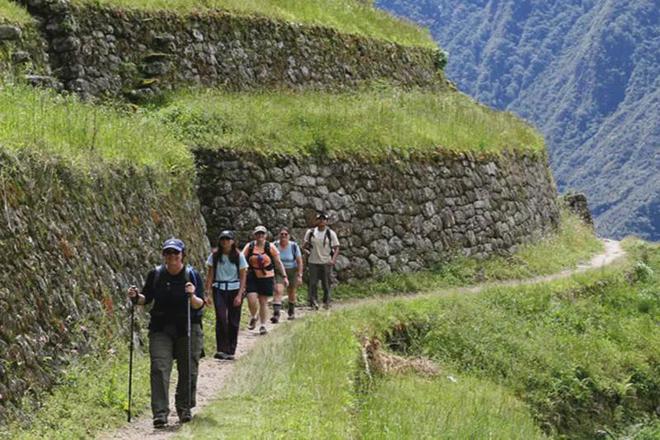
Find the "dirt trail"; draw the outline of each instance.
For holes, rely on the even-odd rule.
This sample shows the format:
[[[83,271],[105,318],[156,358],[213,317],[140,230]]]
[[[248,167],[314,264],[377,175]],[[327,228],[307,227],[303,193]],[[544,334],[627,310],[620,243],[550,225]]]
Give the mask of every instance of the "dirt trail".
[[[477,293],[487,288],[498,286],[514,286],[527,285],[557,280],[588,270],[605,267],[626,254],[618,241],[604,239],[605,251],[601,254],[594,256],[589,263],[580,265],[573,269],[566,270],[555,274],[536,277],[524,280],[516,280],[492,283],[486,283],[474,286],[461,288],[452,288],[430,294],[412,295],[410,296],[431,296],[449,292],[470,293]],[[215,398],[224,385],[225,381],[234,371],[234,361],[218,361],[209,356],[201,361],[198,380],[197,407],[195,412],[199,412]],[[163,430],[153,430],[150,411],[146,411],[143,415],[137,418],[130,424],[109,433],[103,433],[98,438],[104,440],[116,440],[135,439],[160,440],[169,439],[174,436],[180,427],[175,413],[170,415],[170,426]],[[254,331],[248,331],[244,329],[239,333],[239,343],[237,351],[237,358],[241,357],[250,351],[259,340],[265,338]],[[384,297],[361,300],[349,301],[340,305],[336,309],[364,304],[377,300],[382,301]],[[297,310],[297,317],[302,318],[310,312],[306,310]],[[285,316],[284,320],[276,326],[284,326],[296,321],[287,321]],[[268,323],[267,327],[269,332],[274,330],[275,325]],[[172,389],[170,407],[174,408],[173,398],[174,394]],[[387,298],[401,298],[401,296],[389,296]],[[245,322],[241,325],[245,329]]]

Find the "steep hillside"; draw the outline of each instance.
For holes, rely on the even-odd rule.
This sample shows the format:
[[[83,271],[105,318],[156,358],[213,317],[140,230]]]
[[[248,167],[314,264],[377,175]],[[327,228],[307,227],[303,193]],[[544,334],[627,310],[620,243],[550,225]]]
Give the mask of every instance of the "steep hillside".
[[[546,134],[553,168],[560,190],[577,189],[588,194],[599,232],[605,235],[618,237],[631,233],[653,240],[660,240],[660,166],[657,153],[660,139],[660,45],[659,4],[657,0],[642,0],[633,2],[593,1],[518,2],[513,0],[378,0],[378,5],[430,27],[433,35],[450,54],[447,74],[463,90],[482,101],[501,109],[513,110],[532,121]]]

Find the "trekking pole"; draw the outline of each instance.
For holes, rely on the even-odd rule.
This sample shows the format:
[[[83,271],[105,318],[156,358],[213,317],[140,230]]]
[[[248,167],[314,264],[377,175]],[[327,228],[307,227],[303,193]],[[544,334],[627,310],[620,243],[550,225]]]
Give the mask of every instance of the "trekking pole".
[[[192,374],[191,370],[192,362],[192,352],[191,329],[191,310],[192,297],[189,297],[187,312],[187,352],[188,356],[187,360],[188,368],[188,410],[192,412]]]
[[[130,338],[129,361],[129,373],[128,396],[128,414],[127,418],[129,423],[131,422],[131,416],[132,394],[132,372],[133,362],[134,340],[134,317],[135,303],[131,300],[131,306],[130,329]]]

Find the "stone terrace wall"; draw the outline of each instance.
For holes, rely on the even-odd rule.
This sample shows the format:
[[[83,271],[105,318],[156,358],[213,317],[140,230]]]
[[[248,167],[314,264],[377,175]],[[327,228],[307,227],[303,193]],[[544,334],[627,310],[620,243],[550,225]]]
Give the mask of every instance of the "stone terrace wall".
[[[47,46],[45,42],[41,37],[37,28],[36,24],[18,24],[9,22],[0,17],[0,75],[8,73],[18,76],[27,75],[30,80],[35,81],[40,78],[44,78],[48,71],[48,65]]]
[[[93,350],[97,341],[104,339],[117,330],[128,331],[125,290],[130,284],[141,284],[147,271],[160,262],[160,243],[171,235],[181,236],[189,245],[190,261],[200,268],[209,249],[199,205],[191,184],[183,184],[168,194],[157,186],[158,178],[131,168],[108,170],[86,176],[53,159],[39,159],[24,155],[15,157],[0,151],[0,242],[4,251],[0,254],[0,317],[0,422],[29,392],[28,397],[49,387],[69,358]]]
[[[126,94],[135,99],[147,97],[161,90],[183,85],[225,86],[237,90],[260,88],[332,88],[353,87],[365,81],[384,80],[404,85],[435,86],[444,84],[440,67],[444,65],[444,55],[439,50],[405,47],[387,42],[343,34],[329,28],[299,25],[264,18],[242,17],[218,11],[183,16],[168,12],[149,12],[93,6],[78,7],[61,0],[24,0],[31,12],[43,18],[54,70],[67,89],[78,91],[84,95],[117,95]]]
[[[250,229],[262,223],[275,233],[278,227],[289,226],[300,241],[316,210],[328,210],[343,246],[337,268],[339,279],[363,278],[427,268],[457,253],[480,258],[493,254],[513,251],[517,245],[550,232],[559,223],[559,211],[555,186],[545,156],[509,155],[482,158],[471,155],[446,156],[424,161],[395,161],[372,163],[356,160],[305,159],[246,157],[231,152],[202,149],[196,152],[200,182],[199,194],[210,237],[213,242],[221,229],[230,228],[238,230],[243,241],[248,239]]]

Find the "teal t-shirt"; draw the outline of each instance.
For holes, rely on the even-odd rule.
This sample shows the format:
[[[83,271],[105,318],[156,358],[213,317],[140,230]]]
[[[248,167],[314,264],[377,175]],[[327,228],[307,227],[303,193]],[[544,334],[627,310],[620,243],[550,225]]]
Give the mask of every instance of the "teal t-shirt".
[[[235,290],[240,288],[239,273],[237,270],[236,265],[229,260],[228,256],[222,254],[219,259],[215,276],[215,282],[222,282],[220,286],[223,290]],[[239,253],[239,265],[240,269],[245,269],[249,266],[243,253]],[[207,267],[213,267],[213,253],[208,258],[206,263]]]

